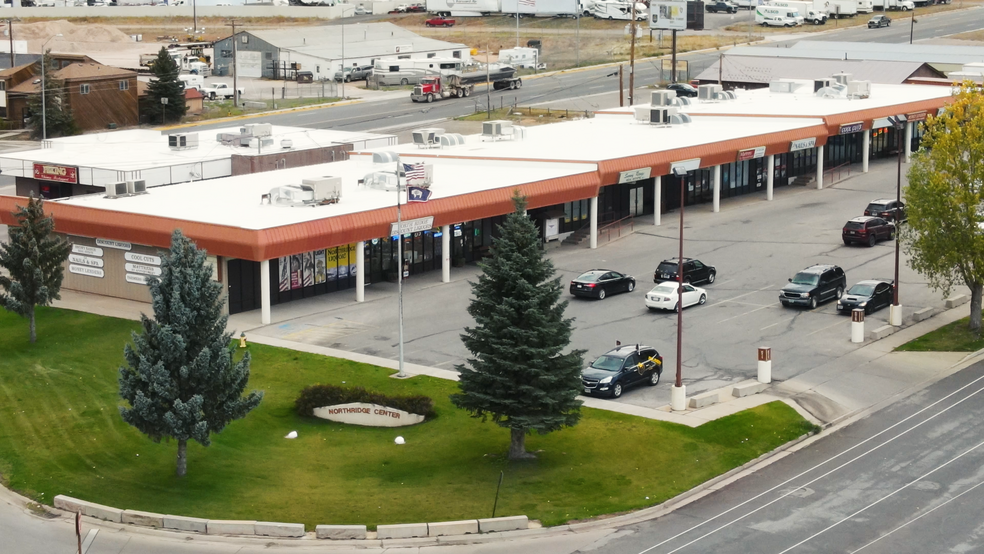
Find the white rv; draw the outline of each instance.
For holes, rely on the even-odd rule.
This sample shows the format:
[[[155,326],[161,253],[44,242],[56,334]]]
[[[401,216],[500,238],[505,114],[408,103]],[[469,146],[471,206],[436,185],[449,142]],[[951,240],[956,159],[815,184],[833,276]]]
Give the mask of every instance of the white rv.
[[[422,77],[436,74],[445,75],[454,73],[461,74],[465,65],[461,59],[453,58],[427,58],[425,59],[375,59],[372,75],[372,79],[380,86],[410,85],[417,84]]]
[[[755,14],[755,18],[756,24],[767,26],[775,26],[790,27],[802,25],[804,20],[803,18],[795,8],[781,7],[777,7],[770,5],[761,5],[756,7]]]
[[[608,1],[596,1],[590,8],[591,14],[595,17],[600,19],[615,20],[625,20],[627,21],[632,19],[632,5],[630,2]],[[643,21],[648,19],[648,10],[644,4],[636,3],[635,9],[637,21]]]
[[[865,13],[865,14],[873,12],[873,0],[857,0],[857,12],[860,13]]]

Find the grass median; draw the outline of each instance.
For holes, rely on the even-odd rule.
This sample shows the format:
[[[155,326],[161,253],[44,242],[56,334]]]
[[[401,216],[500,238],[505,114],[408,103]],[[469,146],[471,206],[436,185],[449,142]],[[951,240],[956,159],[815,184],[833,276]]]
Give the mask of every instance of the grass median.
[[[952,352],[975,352],[984,348],[984,339],[979,332],[969,330],[969,317],[965,317],[926,334],[900,346],[895,350],[902,351],[929,351]]]
[[[254,344],[250,388],[266,391],[263,403],[243,420],[233,422],[206,448],[189,443],[187,478],[175,478],[175,442],[156,444],[122,422],[118,412],[117,369],[122,362],[122,348],[137,323],[65,310],[41,309],[38,313],[38,343],[28,344],[25,320],[0,311],[0,455],[0,473],[8,486],[42,503],[51,504],[53,496],[63,494],[116,507],[207,518],[299,522],[311,529],[318,524],[376,524],[467,519],[490,516],[500,470],[505,473],[496,516],[524,514],[548,525],[655,505],[815,429],[792,409],[778,401],[694,428],[585,408],[582,422],[574,428],[528,439],[527,446],[539,458],[518,464],[506,461],[509,432],[453,408],[448,399],[457,384],[433,378],[392,379],[390,369]],[[389,394],[424,394],[434,399],[438,417],[417,426],[393,429],[356,427],[297,416],[292,405],[303,386],[318,383],[361,386]],[[293,429],[300,434],[294,441],[282,438]],[[406,445],[393,444],[397,434],[405,437]]]

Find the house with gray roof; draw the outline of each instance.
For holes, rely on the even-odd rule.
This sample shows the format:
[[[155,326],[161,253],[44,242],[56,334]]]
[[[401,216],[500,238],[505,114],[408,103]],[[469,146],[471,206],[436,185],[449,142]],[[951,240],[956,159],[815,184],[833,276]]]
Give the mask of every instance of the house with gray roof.
[[[470,48],[464,44],[423,37],[391,23],[374,23],[318,26],[263,30],[244,30],[216,42],[214,46],[214,74],[219,75],[233,75],[233,41],[235,41],[236,69],[241,77],[293,79],[297,71],[310,71],[316,79],[331,79],[343,66],[372,65],[377,58],[458,58],[467,64],[470,60]]]

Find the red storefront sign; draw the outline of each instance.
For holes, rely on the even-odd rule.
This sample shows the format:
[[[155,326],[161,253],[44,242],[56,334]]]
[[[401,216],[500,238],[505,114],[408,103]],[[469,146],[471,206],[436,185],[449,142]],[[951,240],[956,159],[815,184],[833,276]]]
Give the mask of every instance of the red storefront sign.
[[[909,122],[914,122],[925,121],[927,118],[927,112],[924,111],[922,112],[906,114],[906,117]]]
[[[64,183],[77,184],[78,180],[78,168],[51,164],[33,163],[33,175],[35,179],[49,181]]]
[[[738,151],[737,161],[744,161],[764,157],[766,148],[763,146]]]

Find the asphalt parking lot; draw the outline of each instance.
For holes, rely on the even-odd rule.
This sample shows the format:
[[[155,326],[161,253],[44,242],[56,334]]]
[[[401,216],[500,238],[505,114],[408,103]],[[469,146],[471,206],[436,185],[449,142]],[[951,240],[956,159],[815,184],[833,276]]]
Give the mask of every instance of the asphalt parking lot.
[[[848,286],[863,279],[894,276],[894,242],[883,242],[872,248],[843,245],[840,234],[845,221],[860,214],[871,199],[894,195],[896,177],[893,159],[871,163],[871,173],[856,175],[825,189],[778,188],[773,202],[764,201],[764,192],[722,200],[721,213],[712,214],[710,204],[696,205],[685,212],[685,254],[717,267],[717,282],[701,286],[709,291],[707,304],[684,310],[682,371],[689,396],[756,376],[756,347],[772,347],[773,379],[782,380],[830,362],[858,348],[850,340],[850,318],[836,314],[836,302],[828,302],[813,310],[781,307],[777,291],[800,269],[819,263],[839,265],[846,271]],[[620,401],[652,408],[668,404],[675,366],[676,316],[672,313],[650,312],[644,305],[644,294],[653,286],[652,273],[659,261],[677,255],[678,211],[663,215],[661,227],[653,226],[651,216],[639,217],[633,234],[590,251],[586,246],[551,248],[549,253],[564,284],[584,270],[595,268],[615,269],[637,277],[635,292],[611,296],[602,301],[569,297],[568,314],[576,319],[572,346],[586,350],[589,360],[612,348],[617,340],[627,344],[638,342],[656,347],[664,358],[664,376],[659,386],[629,389]],[[367,286],[365,303],[355,304],[353,291],[332,294],[274,307],[274,320],[280,323],[260,328],[258,311],[233,316],[231,326],[256,333],[393,359],[398,357],[397,297],[395,284],[381,283]],[[459,338],[462,329],[473,322],[466,311],[470,296],[469,280],[478,274],[478,267],[452,268],[452,283],[441,284],[439,271],[413,277],[404,284],[405,358],[408,362],[446,369],[463,362],[468,355]],[[923,278],[903,265],[900,291],[905,316],[924,306],[942,307],[942,294],[930,291]],[[887,324],[887,308],[868,316],[868,330]]]

